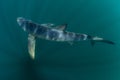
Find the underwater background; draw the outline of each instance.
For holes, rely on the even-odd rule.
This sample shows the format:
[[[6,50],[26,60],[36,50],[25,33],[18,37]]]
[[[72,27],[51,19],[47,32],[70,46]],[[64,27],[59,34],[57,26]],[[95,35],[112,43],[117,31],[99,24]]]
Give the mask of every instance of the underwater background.
[[[120,0],[0,0],[0,80],[120,80]],[[36,56],[35,60],[32,60],[29,55],[27,49],[27,38],[28,34],[21,29],[18,25],[16,21],[17,16],[18,17],[22,17],[33,20],[34,22],[43,23],[53,23],[59,25],[67,22],[68,26],[67,30],[70,31],[78,33],[84,33],[89,34],[93,36],[99,36],[112,41],[116,42],[116,45],[111,45],[102,43],[98,43],[93,47],[91,46],[89,41],[84,41],[75,43],[72,45],[67,44],[69,43],[63,42],[64,43],[58,42],[53,42],[40,39],[37,39],[36,50]]]

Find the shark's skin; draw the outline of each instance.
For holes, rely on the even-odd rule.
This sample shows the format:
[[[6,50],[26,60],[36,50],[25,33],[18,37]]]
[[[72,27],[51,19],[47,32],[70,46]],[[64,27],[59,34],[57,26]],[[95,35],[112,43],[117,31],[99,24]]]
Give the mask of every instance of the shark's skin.
[[[42,38],[47,40],[58,41],[75,41],[86,40],[90,38],[91,37],[85,34],[82,34],[70,32],[58,29],[60,27],[66,27],[66,25],[62,25],[57,27],[58,28],[53,27],[55,28],[50,27],[52,26],[50,23],[46,24],[39,24],[35,23],[30,20],[27,20],[23,18],[18,18],[17,21],[19,24],[24,30],[25,31],[26,31],[30,34],[36,36],[34,37]]]
[[[90,40],[92,45],[94,45],[95,41],[102,42],[110,44],[114,44],[114,42],[106,40],[105,40],[102,38],[95,36],[97,37],[91,37],[90,35],[77,33],[66,31],[67,24],[62,25],[54,27],[51,27],[55,25],[50,23],[44,24],[38,24],[30,20],[24,19],[26,18],[19,17],[18,16],[17,21],[19,25],[20,26],[21,26],[24,31],[28,32],[29,36],[28,37],[28,51],[32,59],[36,58],[35,57],[35,44],[36,38],[40,38],[53,41],[65,42],[69,42],[78,41]]]

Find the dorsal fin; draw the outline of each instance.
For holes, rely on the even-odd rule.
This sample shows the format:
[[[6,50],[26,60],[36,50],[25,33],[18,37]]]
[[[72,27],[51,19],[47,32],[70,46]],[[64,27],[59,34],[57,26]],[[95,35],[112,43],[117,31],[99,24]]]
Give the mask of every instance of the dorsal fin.
[[[64,25],[60,25],[56,27],[55,28],[59,30],[65,31],[67,28],[67,24],[62,24]]]

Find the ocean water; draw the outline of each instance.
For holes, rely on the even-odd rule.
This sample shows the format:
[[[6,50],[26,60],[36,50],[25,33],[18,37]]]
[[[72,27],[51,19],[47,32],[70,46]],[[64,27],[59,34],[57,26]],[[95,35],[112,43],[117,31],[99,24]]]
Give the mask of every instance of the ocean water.
[[[0,0],[0,80],[120,80],[120,0]],[[84,33],[89,34],[95,36],[99,36],[112,41],[116,42],[116,45],[111,45],[102,43],[98,43],[93,47],[91,46],[89,41],[84,41],[75,43],[72,45],[67,44],[69,43],[63,42],[64,43],[58,42],[53,42],[40,39],[37,39],[36,50],[36,56],[35,60],[32,60],[29,55],[27,49],[27,38],[28,34],[21,29],[18,25],[16,21],[17,16],[18,17],[22,17],[33,20],[34,21],[40,23],[49,23],[62,24],[67,22],[68,26],[67,30],[70,31],[78,33]]]

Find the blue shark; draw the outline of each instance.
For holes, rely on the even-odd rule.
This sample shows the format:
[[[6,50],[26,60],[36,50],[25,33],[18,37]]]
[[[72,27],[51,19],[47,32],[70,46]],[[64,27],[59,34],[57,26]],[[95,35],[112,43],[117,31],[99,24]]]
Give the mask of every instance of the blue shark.
[[[36,58],[35,57],[35,49],[36,39],[39,38],[52,41],[63,42],[67,42],[71,43],[75,41],[84,41],[88,40],[90,41],[92,46],[96,43],[94,42],[102,42],[114,45],[115,43],[109,40],[106,40],[100,37],[96,36],[95,37],[91,36],[92,35],[78,33],[70,32],[66,30],[68,25],[67,24],[57,25],[57,26],[54,24],[50,23],[40,24],[36,23],[31,20],[26,19],[22,17],[18,17],[17,20],[17,22],[22,29],[28,33],[28,51],[32,59]]]

